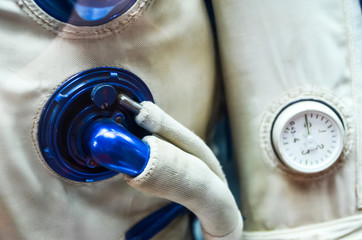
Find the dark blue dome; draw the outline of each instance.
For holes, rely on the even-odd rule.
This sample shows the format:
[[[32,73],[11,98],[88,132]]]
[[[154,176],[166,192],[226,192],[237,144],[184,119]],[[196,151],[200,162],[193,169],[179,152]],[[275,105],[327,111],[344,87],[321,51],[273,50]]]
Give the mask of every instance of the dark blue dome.
[[[134,4],[138,0],[34,0],[38,6],[51,16],[62,22],[67,23],[78,26],[95,26],[103,24],[108,22],[118,17],[130,9]]]

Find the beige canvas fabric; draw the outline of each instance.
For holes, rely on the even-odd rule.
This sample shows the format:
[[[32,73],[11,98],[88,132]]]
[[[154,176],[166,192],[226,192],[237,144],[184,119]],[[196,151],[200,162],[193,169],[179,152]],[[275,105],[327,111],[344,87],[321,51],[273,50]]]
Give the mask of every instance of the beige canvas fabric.
[[[214,0],[218,34],[227,100],[230,114],[233,140],[240,176],[242,203],[241,211],[245,219],[244,239],[362,239],[361,190],[361,92],[361,46],[362,21],[361,10],[357,0],[310,0],[302,1],[282,0],[278,1],[232,0],[228,1]],[[296,174],[284,167],[276,157],[270,142],[270,132],[272,123],[276,115],[285,104],[303,98],[311,98],[323,100],[336,108],[342,115],[345,121],[347,132],[347,138],[343,153],[337,164],[324,173],[310,175]]]
[[[242,213],[245,217],[243,239],[362,239],[362,152],[360,123],[362,107],[362,19],[358,0],[307,0],[303,1],[281,0],[276,1],[260,0],[214,0],[223,74],[242,195]],[[215,77],[213,49],[208,21],[202,1],[140,0],[127,14],[104,26],[93,28],[79,28],[58,22],[41,11],[32,0],[4,1],[0,2],[0,51],[4,57],[0,58],[1,77],[0,84],[0,175],[0,211],[1,227],[0,238],[9,239],[122,239],[125,231],[137,221],[169,202],[150,195],[185,201],[184,188],[178,192],[172,185],[157,191],[152,187],[158,180],[151,175],[150,182],[128,180],[146,194],[125,184],[121,175],[103,182],[92,184],[76,184],[65,181],[45,167],[38,152],[36,140],[37,122],[42,106],[56,87],[74,74],[93,67],[106,66],[122,67],[133,72],[144,80],[151,90],[158,105],[173,118],[199,136],[204,137],[214,98]],[[284,167],[276,157],[270,144],[270,132],[273,119],[285,104],[302,98],[313,98],[323,100],[336,108],[341,113],[346,125],[347,138],[343,153],[337,164],[324,173],[311,175],[295,174]],[[152,159],[165,159],[160,166],[176,167],[166,160],[173,159],[181,165],[196,161],[199,169],[204,169],[228,196],[226,185],[219,179],[224,177],[207,150],[203,151],[186,141],[188,132],[182,127],[167,124],[165,128],[150,127],[167,141],[153,137],[144,140],[155,146],[167,146]],[[189,207],[201,218],[205,239],[240,239],[241,220],[234,210],[216,208],[224,218],[225,225],[214,227],[213,211],[206,211],[190,203]],[[188,219],[179,219],[159,235],[157,239],[189,239]],[[206,177],[200,177],[196,170],[189,172],[200,184]],[[200,198],[219,189],[209,187],[210,191],[194,190],[203,194]],[[231,196],[219,201],[234,207]],[[176,139],[166,134],[181,133]],[[161,178],[163,185],[170,182]]]
[[[42,108],[48,98],[57,87],[71,76],[87,69],[104,66],[112,66],[124,68],[136,74],[148,85],[157,104],[171,116],[198,135],[204,138],[212,107],[215,83],[214,53],[209,24],[203,1],[189,0],[185,1],[151,0],[138,1],[137,5],[123,16],[103,28],[97,27],[78,28],[60,23],[41,11],[32,0],[1,0],[0,5],[0,134],[0,239],[83,239],[106,240],[123,239],[127,229],[144,217],[168,203],[170,201],[148,195],[129,186],[120,175],[108,180],[91,184],[78,184],[69,182],[50,171],[43,162],[37,146],[37,122]],[[175,221],[171,226],[158,235],[156,239],[190,239],[188,219],[184,217]]]
[[[138,125],[151,132],[161,137],[185,151],[201,159],[223,182],[227,183],[224,173],[218,161],[208,146],[204,142],[204,141],[192,132],[170,116],[161,109],[156,105],[151,102],[145,101],[141,103],[142,107],[139,114],[137,115],[135,119]]]

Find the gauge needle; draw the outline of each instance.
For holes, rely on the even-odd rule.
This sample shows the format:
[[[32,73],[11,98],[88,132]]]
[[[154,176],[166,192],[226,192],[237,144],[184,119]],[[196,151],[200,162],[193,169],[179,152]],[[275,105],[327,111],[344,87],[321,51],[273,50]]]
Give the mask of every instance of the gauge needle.
[[[307,114],[305,114],[305,122],[308,134],[309,135],[310,135],[310,131],[307,117]]]

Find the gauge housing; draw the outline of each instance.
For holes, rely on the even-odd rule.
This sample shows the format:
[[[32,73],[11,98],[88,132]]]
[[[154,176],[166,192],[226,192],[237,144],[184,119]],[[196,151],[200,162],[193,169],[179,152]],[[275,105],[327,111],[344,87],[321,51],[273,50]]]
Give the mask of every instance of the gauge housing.
[[[279,160],[287,167],[296,172],[307,174],[317,173],[324,171],[333,165],[339,158],[343,150],[345,142],[345,129],[343,121],[339,113],[331,106],[323,101],[312,99],[303,99],[289,104],[280,111],[273,122],[271,133],[271,139],[273,148]]]

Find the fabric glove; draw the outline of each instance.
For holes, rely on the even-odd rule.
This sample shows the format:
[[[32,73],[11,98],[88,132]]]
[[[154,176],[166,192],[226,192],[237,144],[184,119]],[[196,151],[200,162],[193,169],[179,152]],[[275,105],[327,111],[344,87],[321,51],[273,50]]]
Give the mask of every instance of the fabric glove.
[[[155,135],[147,136],[142,140],[150,146],[150,159],[144,171],[138,176],[133,178],[126,176],[127,183],[135,188],[152,195],[170,200],[178,203],[186,207],[196,215],[200,221],[202,227],[203,235],[206,240],[221,239],[241,239],[242,235],[243,223],[241,215],[233,196],[228,187],[225,176],[218,161],[212,152],[202,140],[167,114],[157,106],[150,102],[141,102],[141,112],[136,116],[136,123]]]

